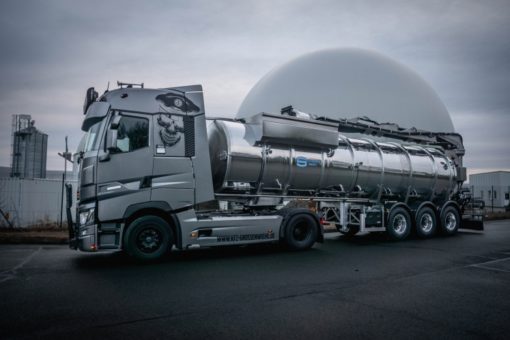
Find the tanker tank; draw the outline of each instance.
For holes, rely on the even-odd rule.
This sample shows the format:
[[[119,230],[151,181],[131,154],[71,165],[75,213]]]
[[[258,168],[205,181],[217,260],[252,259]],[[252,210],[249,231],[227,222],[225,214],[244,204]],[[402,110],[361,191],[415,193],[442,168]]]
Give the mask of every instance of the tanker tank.
[[[208,126],[208,135],[214,188],[216,193],[287,196],[339,196],[355,198],[379,199],[383,197],[398,201],[407,201],[414,198],[436,202],[446,202],[456,189],[456,167],[440,147],[387,141],[378,141],[362,138],[348,138],[338,132],[338,127],[334,123],[262,113],[246,122],[241,121],[217,119],[210,122]]]

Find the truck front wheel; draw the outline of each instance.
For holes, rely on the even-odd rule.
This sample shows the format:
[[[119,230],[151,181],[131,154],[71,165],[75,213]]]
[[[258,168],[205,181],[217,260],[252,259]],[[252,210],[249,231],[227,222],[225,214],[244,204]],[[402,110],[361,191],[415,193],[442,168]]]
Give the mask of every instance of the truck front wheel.
[[[286,244],[290,249],[297,250],[304,250],[309,248],[313,246],[317,239],[319,227],[316,220],[312,216],[308,214],[301,213],[296,215],[292,216],[286,225],[285,232],[284,240]]]
[[[168,223],[158,216],[143,216],[134,220],[128,227],[124,240],[124,248],[129,255],[139,260],[146,261],[154,260],[164,255],[171,247],[173,243],[173,233]]]

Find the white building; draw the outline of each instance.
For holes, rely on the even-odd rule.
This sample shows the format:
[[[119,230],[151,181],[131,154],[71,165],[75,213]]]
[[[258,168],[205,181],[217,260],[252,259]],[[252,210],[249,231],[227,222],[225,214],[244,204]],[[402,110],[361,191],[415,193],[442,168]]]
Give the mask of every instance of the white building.
[[[477,198],[483,199],[487,208],[493,207],[497,209],[503,208],[509,205],[510,185],[510,171],[496,171],[484,173],[474,174],[469,176],[469,185],[475,196]]]
[[[334,119],[352,118],[365,116],[380,123],[395,123],[404,128],[414,128],[436,132],[454,132],[454,127],[447,108],[433,89],[422,77],[406,66],[390,58],[376,52],[354,48],[339,48],[318,51],[302,55],[283,64],[266,74],[249,92],[238,109],[237,118],[248,118],[261,112],[279,114],[282,108],[292,105],[296,110]]]

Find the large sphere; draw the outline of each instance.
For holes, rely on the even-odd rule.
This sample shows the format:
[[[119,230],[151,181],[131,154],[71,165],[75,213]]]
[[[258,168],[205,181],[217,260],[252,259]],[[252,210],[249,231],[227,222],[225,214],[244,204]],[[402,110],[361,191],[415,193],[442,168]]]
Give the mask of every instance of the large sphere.
[[[268,73],[251,89],[238,110],[237,118],[246,118],[260,112],[279,113],[282,107],[292,105],[296,110],[336,119],[366,116],[381,123],[390,122],[406,128],[415,127],[419,129],[437,132],[454,132],[453,124],[447,109],[433,89],[418,75],[407,67],[381,54],[359,49],[338,49],[324,50],[303,55],[286,63]]]

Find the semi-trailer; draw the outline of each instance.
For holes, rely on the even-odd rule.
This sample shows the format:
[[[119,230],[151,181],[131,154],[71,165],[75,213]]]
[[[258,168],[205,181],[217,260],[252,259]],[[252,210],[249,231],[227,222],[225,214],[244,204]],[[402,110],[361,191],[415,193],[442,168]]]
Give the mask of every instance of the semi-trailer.
[[[461,161],[465,153],[461,135],[453,132],[435,132],[401,128],[395,124],[380,124],[367,118],[336,120],[294,110],[290,105],[278,113],[260,113],[247,119],[208,118],[205,114],[202,86],[198,85],[160,89],[148,89],[136,84],[121,84],[118,89],[107,91],[101,96],[91,87],[86,93],[82,129],[87,135],[81,155],[75,224],[68,210],[70,247],[84,251],[123,250],[139,260],[157,259],[174,247],[181,249],[274,242],[282,243],[292,249],[303,251],[324,240],[322,223],[334,224],[341,233],[351,235],[362,232],[385,232],[393,240],[404,240],[413,232],[423,239],[439,233],[452,236],[462,227],[483,229],[482,216],[470,210],[470,193],[461,187],[467,176]]]

